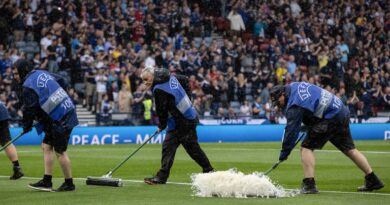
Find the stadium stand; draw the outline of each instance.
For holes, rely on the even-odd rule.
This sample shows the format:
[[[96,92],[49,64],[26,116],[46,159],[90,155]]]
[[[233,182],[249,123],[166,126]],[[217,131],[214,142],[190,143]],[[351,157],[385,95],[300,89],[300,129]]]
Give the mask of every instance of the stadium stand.
[[[184,0],[178,1],[146,0],[128,1],[88,0],[65,0],[55,1],[33,0],[3,0],[0,4],[0,100],[6,104],[15,122],[21,118],[10,69],[16,60],[23,57],[31,60],[36,68],[44,69],[64,75],[76,91],[79,113],[86,113],[85,122],[95,114],[99,125],[103,96],[107,95],[112,112],[109,124],[124,124],[119,121],[135,124],[142,121],[142,104],[144,93],[139,75],[142,68],[148,65],[167,68],[173,73],[185,74],[192,79],[193,99],[197,101],[196,108],[201,116],[217,115],[220,110],[240,118],[239,108],[246,100],[252,105],[257,97],[264,95],[266,83],[285,84],[295,81],[307,81],[325,88],[339,96],[350,108],[351,116],[361,121],[378,116],[390,116],[390,7],[386,0],[370,1],[356,1],[334,0],[321,1],[299,0]],[[124,102],[131,108],[123,114],[119,109]],[[119,98],[120,92],[130,92],[122,94],[127,98]],[[124,86],[128,91],[121,91]]]

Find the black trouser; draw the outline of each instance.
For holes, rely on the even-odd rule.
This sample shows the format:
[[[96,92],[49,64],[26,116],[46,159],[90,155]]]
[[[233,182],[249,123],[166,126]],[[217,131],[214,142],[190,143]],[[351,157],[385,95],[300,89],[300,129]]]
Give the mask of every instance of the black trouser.
[[[203,172],[208,172],[214,170],[210,163],[206,155],[200,147],[198,142],[197,135],[195,127],[190,129],[182,130],[175,130],[167,132],[165,139],[162,146],[162,152],[161,167],[157,174],[160,179],[165,181],[169,178],[170,170],[173,164],[176,151],[179,145],[181,144],[190,156],[198,165],[202,167]]]
[[[9,124],[8,120],[2,120],[4,121],[0,121],[0,145],[3,146],[7,143],[12,140],[11,137],[9,129]]]

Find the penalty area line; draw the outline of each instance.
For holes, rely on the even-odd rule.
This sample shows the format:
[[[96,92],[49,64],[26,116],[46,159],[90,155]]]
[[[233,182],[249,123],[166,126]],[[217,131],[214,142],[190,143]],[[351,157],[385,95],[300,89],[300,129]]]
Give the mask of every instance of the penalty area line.
[[[323,190],[319,190],[320,193],[340,194],[344,194],[361,195],[368,195],[385,196],[389,196],[390,198],[390,193],[385,193],[367,192],[349,192],[341,191]],[[191,183],[183,182],[167,182],[167,184],[178,185],[190,186],[192,185]],[[144,181],[142,180],[138,180],[122,179],[123,182],[138,183],[144,183]],[[20,179],[27,179],[32,180],[30,179],[37,180],[42,178],[36,177],[28,177],[24,176],[24,177]],[[72,178],[79,181],[86,180],[86,178]],[[9,176],[0,176],[0,179],[5,178],[9,179]],[[297,190],[295,189],[285,189],[290,191],[293,190]],[[55,179],[63,179],[61,178],[52,178]]]

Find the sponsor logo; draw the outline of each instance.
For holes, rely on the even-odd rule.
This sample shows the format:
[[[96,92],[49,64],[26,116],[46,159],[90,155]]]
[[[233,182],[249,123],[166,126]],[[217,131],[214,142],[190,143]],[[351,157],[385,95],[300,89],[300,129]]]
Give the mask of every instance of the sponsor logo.
[[[41,88],[46,87],[47,87],[47,85],[48,81],[53,80],[53,77],[45,73],[43,73],[39,75],[37,79],[37,87]]]
[[[177,89],[179,84],[179,83],[176,78],[173,78],[173,76],[170,80],[170,85],[171,89]]]
[[[308,83],[303,83],[305,82],[301,83],[298,86],[298,94],[302,101],[303,101],[311,96],[309,91],[309,87],[312,86]]]

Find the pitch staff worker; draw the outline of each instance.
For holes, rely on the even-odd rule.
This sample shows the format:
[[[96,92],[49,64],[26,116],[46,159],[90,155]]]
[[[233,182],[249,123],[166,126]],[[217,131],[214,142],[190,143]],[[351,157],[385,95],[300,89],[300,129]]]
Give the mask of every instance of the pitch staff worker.
[[[71,191],[75,190],[75,186],[73,182],[71,167],[71,162],[67,153],[67,146],[70,135],[74,127],[78,125],[78,121],[74,105],[71,99],[66,92],[66,86],[60,77],[43,70],[32,70],[32,66],[30,62],[24,59],[20,59],[15,62],[13,72],[15,80],[23,86],[21,98],[23,117],[23,128],[24,132],[30,131],[33,125],[33,121],[36,120],[42,129],[37,129],[38,133],[44,132],[45,136],[42,143],[42,148],[44,156],[44,174],[43,179],[35,183],[28,184],[30,188],[45,191],[53,191],[52,186],[52,175],[55,155],[57,157],[65,179],[65,181],[56,191]]]
[[[11,137],[9,129],[9,120],[10,118],[9,113],[6,107],[3,103],[0,102],[0,142],[1,146],[5,146],[6,144],[12,140]],[[18,158],[17,151],[14,145],[10,144],[5,148],[5,152],[9,160],[12,162],[13,166],[13,175],[9,177],[11,180],[15,180],[20,178],[24,176],[24,175],[20,166]]]
[[[315,182],[314,177],[315,159],[313,151],[316,149],[321,149],[328,140],[353,161],[365,174],[365,184],[357,189],[358,191],[365,192],[380,189],[384,187],[383,182],[376,176],[366,158],[361,152],[356,149],[351,134],[349,126],[349,111],[339,98],[328,91],[310,83],[302,82],[296,82],[285,86],[279,85],[272,88],[270,92],[272,102],[285,112],[287,123],[284,134],[282,148],[279,158],[280,162],[286,160],[294,146],[296,140],[302,123],[308,127],[308,133],[301,145],[301,160],[303,165],[304,177],[301,192],[305,194],[313,194],[318,192]]]
[[[176,151],[179,145],[182,145],[186,151],[197,164],[202,167],[204,173],[213,171],[213,168],[210,163],[208,158],[199,145],[196,129],[198,118],[197,114],[188,96],[190,96],[190,89],[188,85],[188,78],[180,75],[170,75],[169,71],[165,69],[155,69],[151,67],[147,67],[142,71],[141,76],[142,79],[147,88],[152,88],[153,94],[155,100],[156,110],[159,119],[158,132],[166,128],[167,128],[167,133],[162,146],[162,150],[161,167],[155,176],[143,179],[146,184],[165,184],[169,176],[171,168],[173,164]]]

